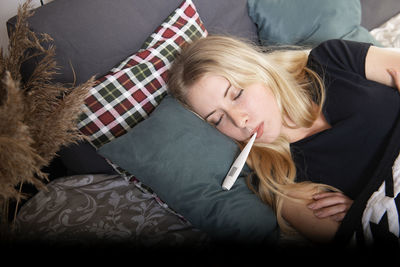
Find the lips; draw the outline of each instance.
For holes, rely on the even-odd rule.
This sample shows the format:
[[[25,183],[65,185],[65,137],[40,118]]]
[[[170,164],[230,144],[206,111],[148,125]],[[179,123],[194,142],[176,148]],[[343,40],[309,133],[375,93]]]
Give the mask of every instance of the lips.
[[[264,127],[264,122],[261,123],[257,126],[252,134],[253,135],[255,133],[257,133],[256,139],[258,139],[262,136]]]

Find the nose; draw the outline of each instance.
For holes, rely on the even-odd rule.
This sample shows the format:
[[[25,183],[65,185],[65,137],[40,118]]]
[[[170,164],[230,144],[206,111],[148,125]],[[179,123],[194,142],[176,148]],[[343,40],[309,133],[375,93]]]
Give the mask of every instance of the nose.
[[[239,109],[232,109],[232,110],[228,112],[228,116],[229,116],[232,122],[236,127],[241,128],[245,128],[247,124],[248,120],[248,114],[245,112]]]

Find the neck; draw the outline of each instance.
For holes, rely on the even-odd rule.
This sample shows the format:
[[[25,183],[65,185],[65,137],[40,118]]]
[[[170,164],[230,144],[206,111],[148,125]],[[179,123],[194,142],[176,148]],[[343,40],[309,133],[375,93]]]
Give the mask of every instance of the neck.
[[[331,128],[331,125],[326,121],[325,116],[321,113],[311,126],[312,127],[295,127],[295,124],[290,120],[288,120],[288,127],[283,126],[282,133],[288,138],[290,143],[293,143],[301,140],[305,138],[326,130]]]

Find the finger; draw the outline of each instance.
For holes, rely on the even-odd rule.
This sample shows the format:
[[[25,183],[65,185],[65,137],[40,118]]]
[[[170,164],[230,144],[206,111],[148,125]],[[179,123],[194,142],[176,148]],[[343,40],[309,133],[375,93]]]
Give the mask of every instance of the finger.
[[[316,200],[328,197],[335,196],[344,196],[344,194],[339,192],[324,192],[320,193],[317,193],[312,196],[314,200]]]
[[[339,214],[344,213],[348,210],[348,206],[345,204],[338,204],[340,205],[336,205],[325,208],[320,209],[315,211],[314,214],[316,217],[321,218],[325,218],[338,215]],[[339,217],[340,219],[340,216]]]
[[[316,200],[308,205],[308,209],[309,208],[313,210],[317,210],[326,207],[335,205],[340,204],[350,203],[352,201],[351,200],[343,195],[332,194],[332,195]]]
[[[400,73],[396,70],[392,68],[388,69],[387,70],[389,74],[390,74],[394,81],[394,85],[396,86],[399,91],[400,89]]]
[[[335,221],[338,222],[344,221],[343,220],[346,214],[346,212],[341,212],[343,213],[339,213],[331,216],[330,218]]]

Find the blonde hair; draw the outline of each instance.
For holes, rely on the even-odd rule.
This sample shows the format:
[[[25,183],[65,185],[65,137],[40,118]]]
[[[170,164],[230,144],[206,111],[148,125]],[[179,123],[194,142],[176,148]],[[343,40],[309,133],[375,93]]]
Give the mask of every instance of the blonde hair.
[[[234,87],[244,88],[253,83],[262,82],[270,88],[276,99],[283,117],[290,118],[297,127],[310,127],[320,114],[325,95],[324,85],[319,75],[306,66],[309,52],[308,50],[279,49],[266,52],[264,48],[236,38],[215,35],[200,39],[189,45],[178,55],[170,69],[168,83],[169,92],[186,106],[190,108],[185,98],[189,88],[207,74],[219,75],[225,77]],[[295,183],[296,169],[290,150],[290,144],[285,136],[280,136],[276,141],[270,144],[258,144],[254,145],[247,161],[248,165],[254,170],[259,180],[257,190],[248,179],[248,185],[261,199],[272,207],[276,212],[279,224],[283,231],[292,232],[292,228],[286,224],[281,214],[282,197],[290,197],[287,193],[288,189],[297,189],[301,192],[305,192],[311,189],[333,189],[328,186],[310,183]],[[317,104],[317,110],[313,103]]]

